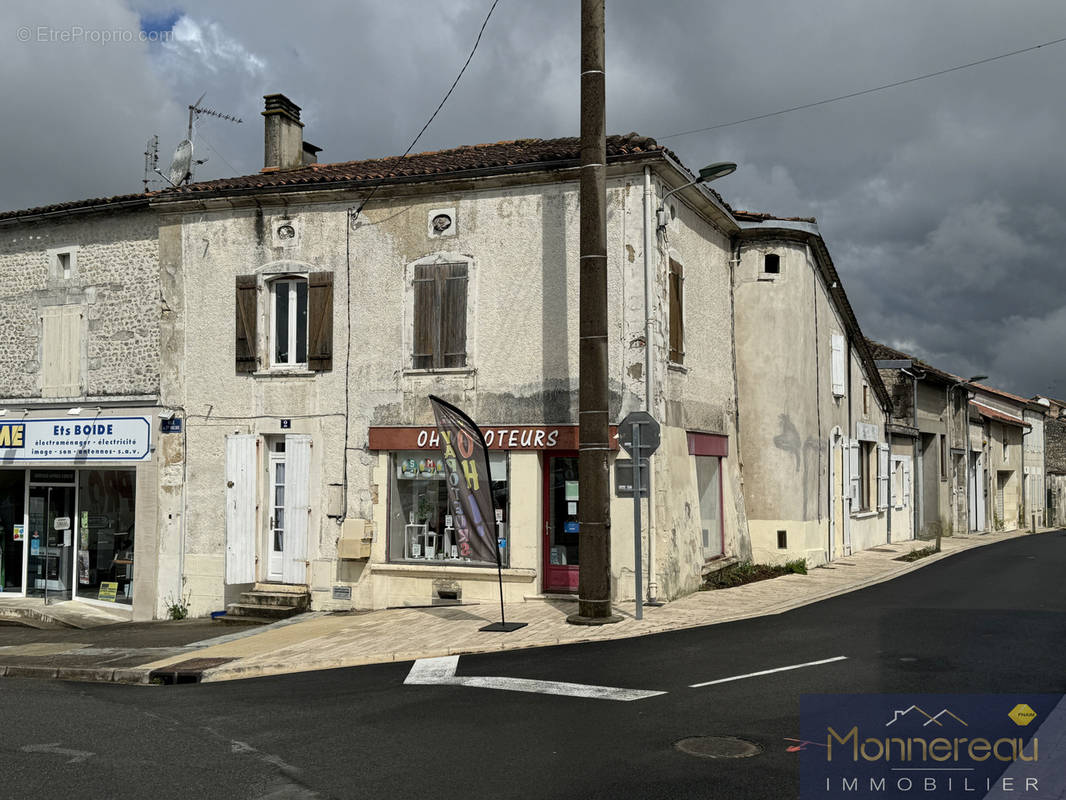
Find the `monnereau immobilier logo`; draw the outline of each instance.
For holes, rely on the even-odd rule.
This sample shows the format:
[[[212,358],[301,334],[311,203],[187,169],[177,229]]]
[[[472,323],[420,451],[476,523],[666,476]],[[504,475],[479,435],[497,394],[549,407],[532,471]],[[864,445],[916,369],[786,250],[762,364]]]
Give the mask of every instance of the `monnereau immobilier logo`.
[[[801,737],[788,749],[801,757],[801,799],[878,797],[975,798],[1028,795],[1033,798],[1052,795],[1066,784],[1066,776],[1048,768],[1050,753],[1041,750],[1041,728],[1045,726],[1055,735],[1044,738],[1049,744],[1061,739],[1066,723],[1066,704],[1060,695],[806,695],[801,698]]]

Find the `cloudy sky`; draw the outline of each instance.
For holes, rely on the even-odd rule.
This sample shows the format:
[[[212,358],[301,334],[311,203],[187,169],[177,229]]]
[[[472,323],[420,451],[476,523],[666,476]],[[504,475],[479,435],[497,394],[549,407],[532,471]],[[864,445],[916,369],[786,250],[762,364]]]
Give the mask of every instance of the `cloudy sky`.
[[[1066,41],[892,89],[744,124],[680,136],[674,135],[900,81],[1066,37],[1066,4],[1061,0],[850,0],[711,2],[707,0],[607,0],[608,130],[652,135],[674,150],[691,169],[716,160],[736,160],[740,170],[714,185],[735,208],[817,218],[865,333],[962,375],[987,374],[995,385],[1018,393],[1066,396],[1066,227],[1066,105],[1063,101]],[[196,132],[197,157],[209,157],[196,176],[203,179],[258,171],[262,160],[261,95],[281,91],[303,107],[306,139],[324,148],[322,160],[339,161],[403,153],[465,61],[492,0],[320,0],[304,3],[125,0],[19,1],[0,5],[0,91],[6,111],[0,131],[0,210],[141,190],[145,142],[158,133],[162,166],[185,133],[188,106],[206,91],[203,105],[243,118],[242,125],[205,117]],[[500,0],[463,81],[415,150],[528,137],[572,136],[578,133],[579,0]]]

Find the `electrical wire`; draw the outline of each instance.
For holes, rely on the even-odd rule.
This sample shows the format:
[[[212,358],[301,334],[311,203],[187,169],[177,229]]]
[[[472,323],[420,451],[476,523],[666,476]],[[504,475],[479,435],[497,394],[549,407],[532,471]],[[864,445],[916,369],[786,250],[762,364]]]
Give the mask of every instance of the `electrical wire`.
[[[435,110],[400,158],[401,161],[407,157],[443,107],[455,89],[470,63],[479,44],[489,20],[500,0],[494,0],[480,28],[472,49],[459,73]],[[353,219],[357,219],[364,207],[368,204],[384,181],[386,177],[382,177],[373,187],[371,191],[356,210]]]
[[[1066,37],[998,55],[895,82],[818,101],[795,106],[730,122],[679,132],[656,138],[660,141],[667,139],[715,130],[782,115],[796,111],[812,108],[901,86],[954,72],[1065,42]]]

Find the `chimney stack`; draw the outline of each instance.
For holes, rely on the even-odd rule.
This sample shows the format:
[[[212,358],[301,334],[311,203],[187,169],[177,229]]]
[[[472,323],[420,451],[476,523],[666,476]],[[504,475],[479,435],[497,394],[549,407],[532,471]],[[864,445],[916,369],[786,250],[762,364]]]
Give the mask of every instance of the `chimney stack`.
[[[305,165],[302,125],[300,119],[300,107],[296,105],[283,94],[264,95],[265,109],[262,113],[265,119],[265,148],[264,171],[297,169]]]

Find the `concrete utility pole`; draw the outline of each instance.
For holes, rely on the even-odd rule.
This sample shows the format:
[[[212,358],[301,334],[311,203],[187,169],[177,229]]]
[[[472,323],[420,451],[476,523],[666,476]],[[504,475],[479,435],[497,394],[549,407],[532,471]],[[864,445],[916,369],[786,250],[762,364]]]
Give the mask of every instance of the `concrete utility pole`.
[[[597,625],[621,620],[611,613],[609,479],[608,460],[609,450],[607,305],[605,80],[604,63],[604,0],[581,0],[581,134],[580,177],[579,392],[579,611],[567,619],[574,624]]]

